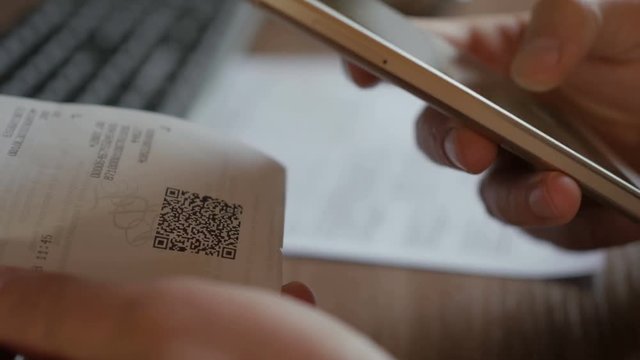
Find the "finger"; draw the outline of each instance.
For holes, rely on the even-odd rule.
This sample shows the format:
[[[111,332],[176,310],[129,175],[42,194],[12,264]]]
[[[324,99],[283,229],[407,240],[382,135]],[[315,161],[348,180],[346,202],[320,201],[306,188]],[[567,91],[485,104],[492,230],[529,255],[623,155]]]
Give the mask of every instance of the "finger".
[[[420,27],[434,32],[442,36],[454,45],[474,57],[489,68],[501,74],[508,75],[514,57],[522,37],[528,18],[523,12],[518,14],[486,15],[479,15],[458,17],[429,19],[418,22]]]
[[[576,218],[566,225],[559,227],[528,229],[527,232],[535,237],[549,241],[560,247],[572,250],[588,250],[623,245],[640,239],[640,223],[634,221],[620,212],[606,205],[591,204],[582,207]]]
[[[508,73],[508,69],[521,36],[527,16],[521,12],[516,14],[488,15],[429,19],[418,18],[414,21],[417,26],[425,30],[435,33],[444,38],[455,46],[463,49],[476,57],[487,65],[502,73]],[[344,60],[345,69],[352,80],[360,86],[366,88],[371,87],[379,83],[380,79],[362,68]]]
[[[600,8],[594,0],[540,0],[535,7],[521,47],[516,55],[511,68],[512,76],[517,83],[524,88],[533,91],[547,91],[558,87],[575,66],[579,62],[588,54],[596,39],[601,21]]]
[[[268,292],[229,285],[186,279],[159,282],[148,286],[114,286],[71,278],[66,276],[28,272],[5,272],[0,269],[0,343],[12,349],[63,359],[161,359],[186,358],[193,359],[220,358],[247,359],[270,358],[347,359],[389,359],[376,344],[327,316]]]
[[[376,85],[381,81],[374,75],[360,67],[349,62],[345,61],[343,63],[348,74],[353,81],[357,85],[363,88],[370,88]]]
[[[292,282],[287,284],[282,287],[282,293],[302,301],[311,305],[316,305],[316,300],[315,295],[311,289],[303,283],[297,282]]]
[[[510,224],[526,227],[534,227],[563,225],[571,221],[579,211],[581,200],[581,191],[577,183],[569,177],[559,172],[551,172],[531,173],[517,171],[513,172],[503,167],[496,167],[482,182],[480,191],[482,198],[489,213],[500,220]]]
[[[416,134],[418,146],[430,159],[439,164],[456,168],[474,174],[481,173],[490,167],[496,159],[498,148],[496,144],[462,125],[434,108],[428,107],[419,118],[416,125]]]
[[[122,310],[125,299],[124,295],[109,288],[59,275],[47,275],[34,272],[13,269],[9,270],[0,270],[0,339],[0,343],[14,349],[31,354],[45,354],[59,358],[109,358],[109,353],[96,353],[105,350],[106,346],[123,344],[108,344],[113,338],[115,319],[120,319],[120,315],[113,309]]]

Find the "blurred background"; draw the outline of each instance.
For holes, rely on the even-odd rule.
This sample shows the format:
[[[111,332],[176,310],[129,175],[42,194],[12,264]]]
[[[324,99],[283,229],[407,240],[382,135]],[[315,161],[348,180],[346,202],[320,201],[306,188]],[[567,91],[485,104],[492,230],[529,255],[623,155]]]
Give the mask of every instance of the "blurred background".
[[[320,307],[366,333],[400,359],[637,359],[640,316],[638,279],[640,275],[637,245],[604,253],[570,253],[536,241],[489,218],[477,197],[475,178],[440,168],[424,160],[413,144],[414,119],[425,106],[424,102],[388,84],[366,92],[356,88],[342,72],[340,58],[334,51],[300,31],[237,0],[5,0],[0,3],[0,93],[48,100],[111,105],[172,114],[244,141],[284,163],[289,173],[285,240],[285,280],[302,280],[315,289]],[[387,0],[391,5],[410,16],[452,16],[520,12],[529,10],[534,0]]]

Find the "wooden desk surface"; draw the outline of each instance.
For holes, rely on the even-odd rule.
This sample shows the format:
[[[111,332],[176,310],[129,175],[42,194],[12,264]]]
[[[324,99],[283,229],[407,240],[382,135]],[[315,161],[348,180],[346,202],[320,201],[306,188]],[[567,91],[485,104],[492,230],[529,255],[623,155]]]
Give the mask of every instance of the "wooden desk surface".
[[[572,282],[542,281],[521,281],[447,274],[403,269],[288,258],[285,262],[285,281],[301,280],[314,288],[320,307],[368,335],[400,359],[640,359],[640,244],[611,251],[606,269],[595,278]],[[277,24],[271,24],[262,31],[255,50],[259,52],[279,52],[310,53],[327,51],[324,47]]]
[[[520,281],[435,273],[411,270],[309,260],[287,259],[285,263],[285,280],[300,280],[311,286],[316,293],[320,308],[340,318],[371,337],[400,359],[632,359],[640,356],[640,245],[611,251],[606,269],[594,279],[575,282]]]

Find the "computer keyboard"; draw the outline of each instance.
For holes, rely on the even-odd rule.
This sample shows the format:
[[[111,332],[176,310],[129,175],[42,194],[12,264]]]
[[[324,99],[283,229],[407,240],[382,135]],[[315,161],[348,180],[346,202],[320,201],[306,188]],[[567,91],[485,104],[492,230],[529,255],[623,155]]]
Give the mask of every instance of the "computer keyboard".
[[[177,115],[184,115],[201,84],[202,75],[216,50],[216,43],[237,0],[47,0],[0,39],[0,93],[56,101],[111,105],[156,111]]]

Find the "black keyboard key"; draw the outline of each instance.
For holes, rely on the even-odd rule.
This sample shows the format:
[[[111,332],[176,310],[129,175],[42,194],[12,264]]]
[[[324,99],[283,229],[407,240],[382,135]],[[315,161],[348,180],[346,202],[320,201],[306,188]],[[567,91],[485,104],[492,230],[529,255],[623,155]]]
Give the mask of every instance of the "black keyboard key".
[[[45,100],[62,102],[72,100],[73,95],[85,84],[98,69],[100,64],[92,52],[88,51],[82,51],[75,54],[72,58],[45,87],[36,97]]]
[[[194,97],[195,91],[202,81],[202,74],[216,49],[214,44],[224,32],[225,9],[236,5],[236,0],[43,0],[43,4],[20,24],[0,40],[0,93],[41,98],[56,101],[67,101],[117,105],[152,110],[159,110],[181,116]]]
[[[167,88],[160,96],[155,108],[159,111],[168,114],[180,116],[186,112],[193,99],[197,95],[196,93],[203,83],[203,74],[207,73],[207,68],[211,65],[212,55],[216,53],[220,40],[224,32],[225,20],[222,16],[227,14],[232,8],[232,2],[219,1],[214,3],[212,18],[208,22],[206,28],[201,30],[201,35],[193,47],[172,79],[172,86]]]
[[[165,44],[155,49],[143,66],[141,70],[117,105],[132,108],[145,109],[153,97],[160,91],[172,74],[175,68],[176,69],[182,55],[177,47],[169,44]]]
[[[64,28],[53,37],[47,43],[40,51],[12,76],[2,88],[2,93],[23,96],[33,96],[39,87],[60,66],[72,55],[74,50],[80,46],[92,33],[98,25],[97,19],[108,9],[108,2],[100,0],[94,0],[85,4],[77,13],[72,20],[67,23]]]
[[[139,22],[141,17],[151,10],[149,6],[154,5],[154,0],[138,0],[140,1],[121,2],[115,10],[111,13],[107,19],[98,29],[94,37],[95,43],[101,50],[112,51],[118,48],[129,34]]]
[[[206,23],[199,23],[192,18],[187,16],[186,16],[181,19],[173,26],[168,38],[166,41],[174,43],[187,49],[193,45],[194,41],[197,41],[201,35],[201,34]]]
[[[77,101],[87,103],[111,104],[118,91],[121,91],[137,68],[141,66],[146,57],[169,29],[174,20],[175,14],[167,8],[158,8],[155,12],[145,19],[144,23],[137,29],[127,41],[109,61],[106,65],[89,84],[84,92],[79,97]]]
[[[6,78],[14,67],[40,44],[44,41],[62,25],[67,17],[73,12],[73,3],[68,0],[60,0],[55,2],[51,1],[46,3],[34,13],[17,29],[11,32],[0,41],[0,78]]]

